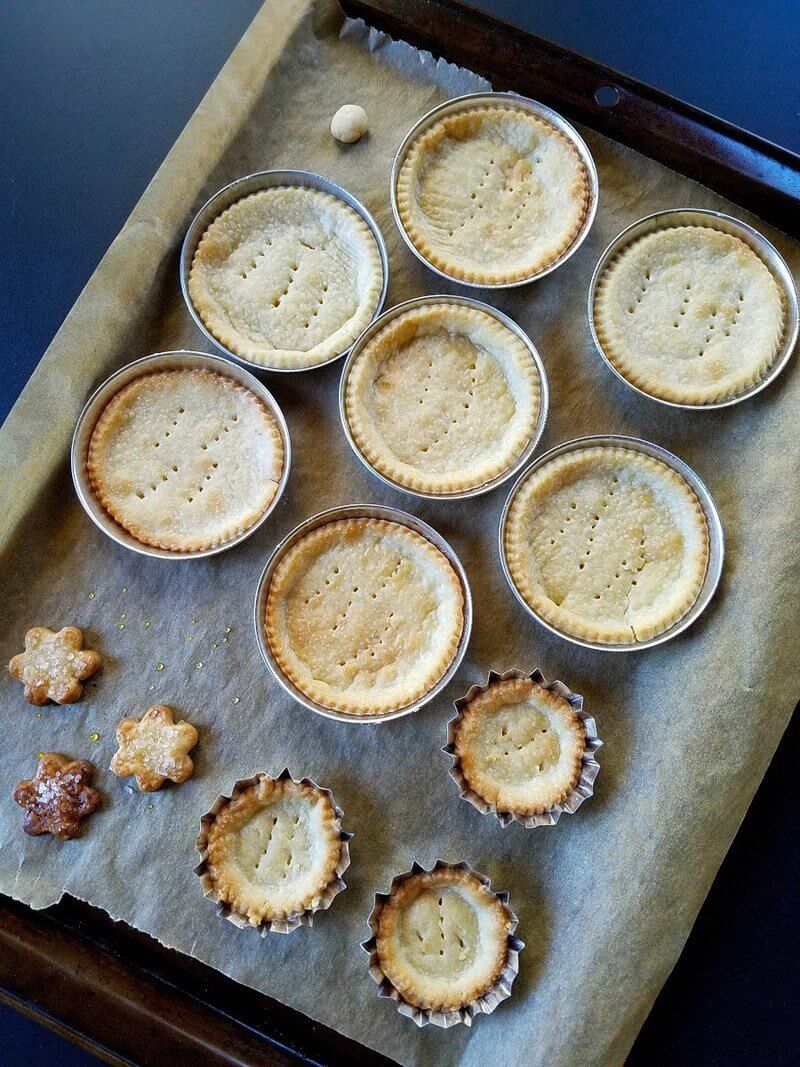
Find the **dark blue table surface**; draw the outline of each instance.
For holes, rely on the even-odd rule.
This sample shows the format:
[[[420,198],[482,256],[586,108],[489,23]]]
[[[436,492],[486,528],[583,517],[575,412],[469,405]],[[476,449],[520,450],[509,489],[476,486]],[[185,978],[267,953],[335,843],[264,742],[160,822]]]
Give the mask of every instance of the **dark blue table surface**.
[[[5,416],[85,282],[259,6],[260,0],[86,0],[64,3],[49,0],[0,0],[0,128],[3,132],[0,172],[0,333],[3,368],[0,378],[0,418]],[[788,1064],[794,1061],[798,1030],[798,922],[796,912],[800,867],[796,846],[797,810],[791,783],[800,727],[791,726],[707,900],[688,945],[641,1033],[630,1062],[637,1064]],[[478,6],[719,115],[794,150],[800,152],[800,7],[795,0],[676,0],[663,4],[626,0],[472,0]],[[92,1062],[89,1056],[0,1005],[0,1066],[15,1067],[38,1062],[75,1065]],[[687,714],[713,714],[713,709],[687,709]]]

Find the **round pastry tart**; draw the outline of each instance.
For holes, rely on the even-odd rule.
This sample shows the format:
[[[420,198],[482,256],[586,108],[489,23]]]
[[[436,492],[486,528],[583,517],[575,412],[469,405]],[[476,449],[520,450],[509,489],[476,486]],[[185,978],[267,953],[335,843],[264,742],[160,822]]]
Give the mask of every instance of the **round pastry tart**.
[[[336,520],[310,531],[286,551],[273,573],[266,598],[265,631],[268,645],[280,669],[302,693],[323,707],[358,716],[376,715],[406,707],[430,691],[448,670],[456,654],[465,624],[464,597],[460,579],[446,556],[426,538],[400,523],[368,518]]]
[[[418,1008],[445,1012],[464,1008],[489,991],[497,982],[506,965],[508,954],[508,939],[513,927],[510,915],[500,899],[475,875],[464,869],[440,867],[431,871],[412,874],[396,882],[379,915],[375,941],[378,962],[384,974],[406,1003]]]
[[[596,334],[606,356],[616,370],[635,386],[657,398],[681,404],[700,405],[724,401],[756,384],[770,367],[782,344],[786,313],[782,289],[763,260],[739,237],[708,227],[695,225],[670,227],[652,232],[628,245],[604,269],[597,284],[593,312]]]
[[[693,490],[678,473],[663,463],[631,448],[600,446],[569,451],[546,462],[521,482],[512,499],[506,521],[504,548],[511,579],[527,605],[546,622],[566,635],[603,644],[628,645],[654,637],[671,627],[689,610],[699,594],[705,576],[709,553],[709,536],[704,512]]]
[[[499,812],[525,816],[542,813],[561,803],[575,788],[580,778],[582,757],[586,746],[585,729],[579,717],[565,698],[529,679],[513,678],[494,682],[462,707],[454,731],[454,754],[460,762],[462,775],[470,789]]]
[[[140,375],[116,393],[105,407],[91,435],[86,466],[96,498],[117,523],[143,544],[174,551],[199,551],[225,543],[256,523],[273,500],[283,471],[284,451],[280,430],[271,412],[257,395],[224,374],[195,369],[175,369]]]
[[[500,285],[530,280],[560,258],[577,237],[588,211],[590,182],[585,165],[571,141],[550,122],[511,102],[491,106],[479,105],[446,114],[413,139],[398,171],[395,199],[400,221],[411,243],[424,258],[448,276],[475,284]]]
[[[379,249],[370,228],[358,212],[333,195],[298,185],[269,188],[237,200],[211,223],[199,241],[189,273],[188,289],[191,301],[209,332],[230,352],[265,367],[279,370],[311,368],[327,362],[345,352],[376,313],[384,279]]]
[[[539,371],[531,352],[513,331],[488,312],[445,300],[419,306],[390,319],[358,352],[349,367],[345,387],[345,412],[353,441],[370,466],[399,486],[418,492],[443,495],[475,489],[512,470],[536,431],[541,399]]]
[[[318,908],[327,892],[338,879],[342,849],[342,835],[340,819],[328,793],[307,781],[297,782],[285,776],[275,780],[262,773],[233,798],[222,804],[207,824],[204,851],[203,877],[215,898],[253,926],[284,921]]]

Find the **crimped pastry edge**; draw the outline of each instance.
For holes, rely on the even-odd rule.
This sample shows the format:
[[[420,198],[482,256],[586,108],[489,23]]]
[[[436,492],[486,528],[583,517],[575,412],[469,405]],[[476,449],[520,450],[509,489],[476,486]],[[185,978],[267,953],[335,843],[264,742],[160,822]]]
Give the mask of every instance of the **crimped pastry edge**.
[[[347,350],[376,314],[383,282],[383,265],[376,239],[369,226],[358,212],[333,194],[304,186],[283,185],[260,190],[246,195],[235,201],[217,215],[207,227],[199,239],[188,273],[188,291],[192,304],[206,327],[216,340],[230,352],[265,369],[311,369],[333,360]],[[305,353],[292,350],[270,349],[268,357],[258,346],[242,343],[242,336],[236,332],[217,314],[216,303],[208,294],[205,286],[199,277],[200,266],[204,261],[203,246],[217,224],[246,200],[269,197],[282,191],[290,191],[325,203],[330,211],[331,204],[337,205],[333,209],[348,217],[363,240],[362,255],[370,261],[369,273],[370,285],[360,299],[357,311],[347,332],[349,339],[346,344],[334,343],[328,338]],[[332,336],[341,333],[344,327],[340,327]]]
[[[574,145],[558,128],[545,119],[513,104],[475,105],[443,116],[419,134],[409,146],[398,172],[395,191],[398,216],[405,232],[412,244],[428,262],[453,279],[477,284],[502,285],[534,279],[537,275],[559,259],[575,240],[584,224],[589,206],[590,184],[585,165]],[[581,211],[577,222],[564,237],[560,245],[546,257],[531,260],[527,266],[511,271],[467,268],[441,254],[431,245],[422,229],[415,224],[415,202],[413,187],[420,157],[426,149],[429,141],[436,136],[441,127],[477,113],[503,115],[514,113],[541,127],[564,142],[577,160],[581,177],[569,193],[581,201]]]
[[[537,667],[532,673],[513,668],[500,674],[490,669],[484,683],[472,685],[464,696],[453,702],[457,714],[448,723],[447,742],[442,751],[450,756],[453,764],[448,773],[458,787],[461,797],[483,814],[492,815],[505,827],[516,821],[527,828],[555,825],[563,813],[574,814],[584,801],[594,794],[594,782],[601,768],[595,755],[603,743],[599,738],[594,718],[584,710],[584,698],[559,680],[548,681]],[[584,740],[577,780],[574,787],[560,801],[549,808],[527,814],[511,811],[500,810],[472,788],[464,775],[456,741],[463,710],[479,695],[488,691],[495,685],[514,679],[533,682],[541,689],[556,694],[568,703],[582,727]]]
[[[375,334],[358,354],[348,369],[345,390],[345,415],[354,442],[364,458],[372,468],[400,487],[423,493],[454,494],[479,488],[513,468],[534,435],[541,407],[541,380],[538,367],[526,346],[515,333],[487,311],[448,301],[446,297],[434,303],[410,309],[390,320]],[[460,477],[430,475],[426,477],[409,465],[395,461],[390,453],[380,447],[380,438],[365,415],[366,395],[373,380],[373,372],[394,350],[394,338],[397,331],[411,320],[422,323],[431,322],[462,323],[467,334],[471,324],[490,330],[525,378],[530,390],[531,413],[524,432],[520,431],[512,445],[500,459],[488,459],[482,467],[475,466],[474,473]]]
[[[610,645],[634,645],[663,633],[682,618],[695,602],[704,582],[709,557],[709,533],[705,513],[695,493],[681,475],[666,464],[635,449],[618,446],[593,446],[567,452],[555,457],[520,484],[509,507],[505,536],[505,552],[509,573],[516,588],[529,607],[557,630],[580,639]],[[693,513],[704,533],[703,548],[695,560],[694,579],[672,611],[637,634],[615,636],[610,630],[591,625],[563,610],[532,587],[525,572],[525,557],[522,532],[515,536],[517,513],[526,501],[535,479],[540,481],[546,473],[549,477],[566,466],[589,461],[594,457],[606,459],[613,454],[621,462],[638,464],[660,473],[693,504]]]
[[[382,519],[353,517],[333,520],[312,530],[291,546],[281,559],[273,573],[267,595],[264,625],[268,645],[277,664],[286,677],[304,694],[322,707],[359,717],[380,715],[407,707],[430,691],[446,673],[457,653],[465,625],[464,593],[459,576],[444,553],[426,537],[398,521]],[[442,573],[447,575],[450,587],[457,595],[460,612],[460,625],[457,632],[451,634],[446,647],[442,650],[435,675],[415,688],[409,687],[403,694],[402,698],[382,704],[372,704],[328,698],[326,691],[303,678],[295,671],[290,658],[285,655],[280,643],[278,616],[282,594],[280,587],[281,578],[300,548],[312,542],[330,539],[333,527],[346,526],[374,527],[399,529],[407,537],[426,550],[436,561],[445,563]]]
[[[608,360],[624,379],[654,398],[680,404],[702,407],[734,399],[758,384],[769,371],[780,351],[786,335],[787,321],[787,302],[785,290],[767,263],[751,245],[736,235],[709,225],[694,223],[677,226],[663,225],[633,240],[618,250],[605,266],[597,282],[592,310],[595,332],[599,343]],[[618,335],[607,322],[610,310],[606,304],[606,294],[610,280],[621,260],[637,246],[654,235],[670,230],[699,230],[722,233],[738,241],[756,256],[768,271],[778,292],[782,310],[781,330],[775,342],[772,353],[747,377],[731,388],[707,389],[674,386],[642,372],[635,360],[631,360],[619,343]]]
[[[256,929],[263,938],[270,932],[289,933],[301,926],[312,926],[316,912],[328,909],[337,895],[347,888],[342,876],[350,864],[349,843],[354,834],[341,829],[344,813],[336,803],[330,790],[321,787],[310,778],[296,779],[285,769],[274,777],[264,772],[236,781],[231,789],[230,796],[220,795],[210,809],[200,819],[200,833],[194,848],[201,854],[201,861],[193,870],[200,879],[203,895],[217,904],[216,914],[240,929]],[[338,823],[339,831],[339,858],[329,882],[320,890],[318,898],[312,906],[281,919],[263,919],[257,926],[218,895],[215,881],[208,869],[208,834],[218,815],[245,792],[257,786],[262,779],[274,783],[292,782],[295,786],[305,787],[326,798]]]
[[[282,436],[272,413],[262,399],[245,386],[221,373],[203,368],[178,367],[166,369],[146,371],[121,387],[106,404],[97,421],[90,437],[86,465],[89,482],[98,502],[116,523],[142,544],[165,550],[180,552],[201,551],[227,543],[252,527],[270,506],[277,492],[285,461],[285,453]],[[254,509],[238,523],[222,528],[215,538],[203,538],[153,537],[145,528],[125,520],[118,514],[103,489],[101,465],[98,461],[98,452],[108,427],[123,397],[135,386],[140,385],[143,379],[176,375],[203,377],[213,377],[223,380],[230,388],[251,396],[259,405],[265,416],[265,423],[274,443],[275,471],[272,481],[272,492],[259,509]]]
[[[375,892],[373,909],[368,920],[371,937],[360,946],[369,956],[369,974],[378,986],[378,997],[393,1000],[399,1013],[410,1018],[420,1028],[430,1024],[446,1028],[462,1023],[469,1027],[478,1014],[491,1014],[499,1004],[510,997],[519,966],[519,955],[525,944],[515,934],[519,921],[509,904],[508,891],[496,892],[492,889],[490,880],[465,862],[449,863],[437,858],[429,869],[414,861],[410,870],[394,877],[387,893]],[[483,994],[463,1007],[446,1011],[420,1008],[406,1001],[384,973],[378,956],[377,939],[381,914],[386,903],[399,885],[409,878],[421,874],[433,874],[439,871],[463,871],[474,878],[501,903],[508,920],[506,940],[507,949],[505,964],[494,985]]]

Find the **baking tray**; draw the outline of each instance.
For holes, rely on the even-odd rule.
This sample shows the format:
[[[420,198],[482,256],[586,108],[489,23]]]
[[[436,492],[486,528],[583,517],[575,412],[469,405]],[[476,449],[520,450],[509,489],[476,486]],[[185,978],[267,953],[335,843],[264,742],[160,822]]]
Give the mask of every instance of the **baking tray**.
[[[97,909],[66,896],[59,904],[40,912],[0,897],[0,996],[19,1009],[95,1052],[108,1062],[163,1062],[165,1056],[207,1064],[286,1064],[298,1062],[325,1064],[389,1064],[386,1058],[258,992],[241,985],[193,959],[170,950]],[[453,0],[341,0],[346,13],[490,78],[496,88],[514,90],[546,102],[571,118],[640,151],[791,230],[800,228],[800,157],[581,56]]]

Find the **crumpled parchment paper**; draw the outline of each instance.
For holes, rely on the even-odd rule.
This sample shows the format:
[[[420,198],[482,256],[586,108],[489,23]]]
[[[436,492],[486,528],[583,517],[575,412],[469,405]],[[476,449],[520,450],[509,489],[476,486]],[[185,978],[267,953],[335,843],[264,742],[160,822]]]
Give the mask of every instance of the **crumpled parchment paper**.
[[[66,466],[70,433],[88,392],[119,365],[155,350],[207,347],[181,304],[177,273],[179,243],[194,211],[216,188],[249,171],[278,167],[306,168],[331,176],[364,200],[387,237],[392,273],[388,305],[417,294],[460,291],[420,265],[402,243],[391,217],[387,181],[394,151],[412,122],[445,96],[487,88],[483,80],[353,24],[313,15],[293,0],[268,0],[190,122],[61,328],[2,431],[0,505],[3,599],[2,660],[19,651],[29,625],[81,625],[105,662],[79,705],[33,710],[4,671],[0,759],[0,890],[39,908],[69,893],[406,1064],[611,1064],[622,1060],[672,965],[783,731],[797,695],[798,461],[796,420],[800,397],[797,361],[763,394],[735,408],[708,413],[672,411],[637,395],[613,377],[591,346],[585,300],[592,267],[610,238],[641,215],[672,206],[710,206],[747,216],[707,190],[590,131],[583,131],[600,170],[600,208],[590,237],[568,264],[535,285],[486,297],[529,330],[548,368],[553,404],[541,449],[580,434],[628,432],[660,443],[690,463],[710,487],[722,514],[729,553],[719,594],[703,618],[679,639],[649,651],[619,655],[582,650],[548,634],[520,609],[503,579],[495,537],[507,486],[473,501],[428,503],[384,487],[350,452],[339,424],[336,394],[341,362],[314,372],[266,377],[288,420],[295,457],[287,492],[270,521],[240,548],[209,560],[173,562],[140,558],[104,537],[78,507]],[[394,723],[349,726],[312,714],[283,695],[261,663],[252,630],[252,597],[271,547],[303,517],[339,503],[372,501],[401,506],[433,524],[457,548],[472,583],[476,619],[468,656],[454,683],[431,707]],[[361,949],[375,890],[386,890],[394,873],[437,859],[466,860],[509,892],[526,946],[512,998],[471,1030],[420,1031],[377,996]],[[199,816],[240,777],[286,767],[332,788],[354,835],[347,889],[311,928],[265,939],[216,918],[193,872]],[[595,797],[552,829],[502,828],[459,799],[442,748],[454,700],[489,670],[537,667],[583,694],[605,744]],[[148,795],[131,791],[108,771],[117,720],[161,701],[198,725],[197,771],[189,783]],[[41,749],[93,759],[106,802],[77,842],[27,838],[10,794],[19,778],[31,775]],[[370,117],[370,136],[346,148],[328,133],[332,112],[348,101],[362,104]],[[800,246],[762,226],[797,271]]]

